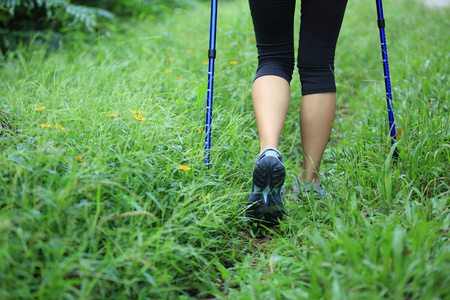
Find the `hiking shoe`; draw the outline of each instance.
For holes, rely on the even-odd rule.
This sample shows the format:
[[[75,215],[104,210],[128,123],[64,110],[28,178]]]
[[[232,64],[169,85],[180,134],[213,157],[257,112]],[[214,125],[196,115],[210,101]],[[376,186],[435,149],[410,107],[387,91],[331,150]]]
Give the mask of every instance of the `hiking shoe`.
[[[318,200],[324,197],[326,193],[325,194],[325,189],[322,185],[318,185],[310,183],[301,183],[301,181],[297,178],[296,178],[293,185],[293,189],[294,193],[298,195],[299,201],[302,196],[309,198],[311,195],[311,191],[315,200]],[[301,188],[301,184],[304,184],[303,189]]]
[[[278,224],[278,219],[281,219],[284,214],[284,208],[282,198],[282,189],[285,179],[286,173],[283,160],[280,152],[276,148],[270,147],[263,150],[263,152],[258,156],[253,173],[253,180],[252,189],[248,199],[247,216],[258,221],[267,226],[273,226]]]

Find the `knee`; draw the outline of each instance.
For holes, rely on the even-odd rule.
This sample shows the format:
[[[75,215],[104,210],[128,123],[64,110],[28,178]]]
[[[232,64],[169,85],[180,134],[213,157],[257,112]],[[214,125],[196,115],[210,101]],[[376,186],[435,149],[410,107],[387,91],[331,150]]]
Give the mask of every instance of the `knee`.
[[[302,64],[298,64],[298,68],[299,72],[302,90],[302,95],[330,92],[336,92],[336,89],[334,73],[334,65],[330,64],[318,65],[310,66]]]
[[[292,80],[292,76],[295,64],[294,51],[287,51],[285,52],[259,53],[258,60],[258,67],[257,71],[256,78],[267,75],[273,75],[278,76],[283,78],[289,82]]]

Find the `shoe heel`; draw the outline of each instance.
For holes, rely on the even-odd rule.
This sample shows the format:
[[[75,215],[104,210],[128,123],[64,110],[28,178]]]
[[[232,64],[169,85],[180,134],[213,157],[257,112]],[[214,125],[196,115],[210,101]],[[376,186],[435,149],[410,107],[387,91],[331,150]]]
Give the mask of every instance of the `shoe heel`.
[[[285,169],[282,163],[275,157],[265,157],[261,162],[257,164],[253,172],[253,182],[256,186],[260,187],[264,187],[269,185],[270,189],[274,189],[284,184],[286,174]]]

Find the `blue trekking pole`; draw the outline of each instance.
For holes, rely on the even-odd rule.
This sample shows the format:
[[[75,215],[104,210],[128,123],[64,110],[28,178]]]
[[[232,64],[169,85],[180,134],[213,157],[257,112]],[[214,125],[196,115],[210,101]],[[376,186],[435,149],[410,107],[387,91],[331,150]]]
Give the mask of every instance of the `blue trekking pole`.
[[[217,16],[217,0],[211,0],[211,10],[210,33],[210,40],[208,53],[209,61],[208,81],[207,98],[206,128],[205,148],[206,156],[206,165],[209,170],[210,164],[210,155],[211,133],[212,105],[213,103],[213,90],[214,68],[214,63],[216,55],[215,44],[216,46],[216,38]]]
[[[383,14],[382,1],[380,0],[376,0],[378,20],[378,24],[380,35],[381,46],[383,63],[385,80],[386,96],[388,111],[390,131],[391,141],[391,146],[395,144],[396,140],[396,131],[395,127],[393,111],[392,106],[392,98],[389,71],[386,42],[385,31],[385,22]],[[398,150],[396,146],[393,155],[394,160],[397,160],[398,156]]]

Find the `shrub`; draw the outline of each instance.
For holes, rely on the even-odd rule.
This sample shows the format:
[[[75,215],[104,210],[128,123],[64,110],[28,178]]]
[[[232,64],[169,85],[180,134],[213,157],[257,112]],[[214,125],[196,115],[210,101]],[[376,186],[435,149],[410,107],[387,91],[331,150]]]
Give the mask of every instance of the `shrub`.
[[[172,8],[185,6],[193,1],[171,0],[0,0],[0,50],[3,55],[6,51],[17,48],[22,43],[27,43],[31,40],[47,42],[51,48],[56,48],[64,34],[75,31],[94,32],[101,25],[105,25],[118,18],[141,17],[158,14]]]

